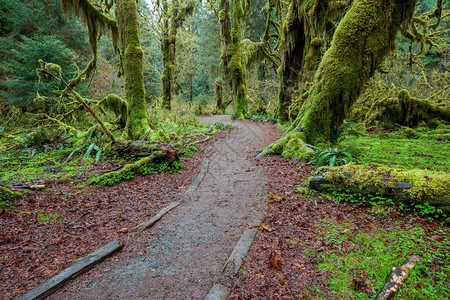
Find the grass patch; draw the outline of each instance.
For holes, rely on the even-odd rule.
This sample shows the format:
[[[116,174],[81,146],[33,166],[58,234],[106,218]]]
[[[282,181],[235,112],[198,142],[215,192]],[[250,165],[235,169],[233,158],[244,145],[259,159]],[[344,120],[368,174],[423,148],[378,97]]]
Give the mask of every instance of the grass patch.
[[[450,171],[450,144],[446,138],[439,139],[435,136],[445,137],[444,133],[435,133],[440,131],[437,130],[424,133],[418,133],[410,138],[406,137],[398,132],[372,134],[368,136],[348,137],[340,145],[358,149],[358,159],[360,163],[374,165],[383,165],[397,168],[414,169],[425,169],[448,172]]]
[[[57,213],[44,213],[40,212],[37,214],[38,220],[39,222],[44,223],[50,223],[52,224],[61,223],[65,220]]]
[[[429,237],[421,227],[412,226],[399,230],[380,228],[372,228],[369,232],[365,231],[358,232],[350,223],[341,223],[324,221],[321,235],[319,238],[329,245],[330,250],[322,254],[323,262],[318,265],[319,269],[327,273],[330,281],[330,286],[338,296],[350,299],[372,299],[381,289],[385,283],[385,279],[393,266],[400,266],[410,255],[419,255],[424,258],[412,271],[410,276],[400,291],[399,299],[447,299],[450,295],[450,289],[448,285],[450,281],[450,246],[449,231],[441,230]]]

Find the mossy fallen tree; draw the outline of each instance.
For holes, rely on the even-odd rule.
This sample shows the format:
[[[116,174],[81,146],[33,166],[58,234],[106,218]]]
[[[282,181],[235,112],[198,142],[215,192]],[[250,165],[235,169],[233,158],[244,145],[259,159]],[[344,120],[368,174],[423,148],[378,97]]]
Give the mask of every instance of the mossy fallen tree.
[[[141,157],[154,155],[158,157],[163,158],[168,161],[171,162],[179,160],[178,154],[176,149],[175,149],[169,144],[147,141],[116,141],[113,145],[116,152],[120,154],[126,154],[133,157]]]
[[[180,160],[179,159],[178,152],[171,145],[157,142],[141,141],[116,141],[113,146],[116,152],[122,155],[126,154],[133,157],[142,157],[135,162],[127,164],[118,170],[112,171],[95,178],[91,181],[95,183],[101,183],[106,185],[110,185],[133,176],[134,172],[139,172],[148,165],[152,163],[165,163],[169,164]]]
[[[25,195],[21,193],[17,192],[15,192],[5,187],[1,186],[0,187],[0,200],[6,201],[10,201],[25,197]]]
[[[354,194],[373,195],[379,194],[384,197],[389,197],[400,203],[412,205],[423,204],[427,202],[431,205],[441,210],[445,213],[450,213],[450,174],[443,172],[424,170],[405,170],[386,167],[366,167],[359,165],[351,164],[338,167],[321,167],[309,181],[309,188],[323,192],[343,191]]]

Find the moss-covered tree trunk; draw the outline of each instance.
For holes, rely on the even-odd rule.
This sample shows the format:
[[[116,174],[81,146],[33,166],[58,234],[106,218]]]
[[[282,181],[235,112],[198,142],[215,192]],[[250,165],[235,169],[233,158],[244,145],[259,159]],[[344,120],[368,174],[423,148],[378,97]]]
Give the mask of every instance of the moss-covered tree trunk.
[[[235,116],[238,120],[244,118],[248,113],[247,85],[246,78],[246,63],[244,60],[242,45],[243,34],[242,27],[246,13],[249,7],[249,3],[244,0],[235,0],[233,3],[233,24],[231,23],[230,0],[221,0],[219,19],[221,26],[221,34],[223,46],[222,51],[222,60],[226,78],[229,79],[231,85],[232,95],[235,102]]]
[[[304,141],[311,144],[330,140],[331,135],[342,123],[350,111],[353,104],[362,91],[365,84],[373,75],[387,53],[394,48],[394,41],[402,23],[412,18],[416,0],[397,0],[393,1],[381,0],[362,0],[354,3],[340,23],[333,37],[331,46],[325,54],[320,64],[307,99],[294,123],[295,129],[302,132]]]
[[[167,110],[171,110],[172,92],[172,86],[174,78],[174,74],[176,59],[176,42],[178,29],[183,23],[187,17],[193,13],[194,6],[194,2],[188,1],[185,3],[178,0],[174,0],[169,7],[167,0],[162,1],[163,15],[163,31],[161,43],[161,49],[163,57],[163,70],[161,78],[162,82],[162,107]]]
[[[311,81],[322,57],[324,48],[323,36],[330,38],[334,30],[334,26],[333,19],[337,16],[341,15],[345,12],[345,8],[352,2],[351,0],[343,1],[321,0],[310,1],[300,0],[293,0],[289,8],[286,20],[283,27],[282,46],[282,57],[280,69],[280,83],[277,110],[277,116],[282,121],[288,121],[291,117],[295,118],[297,115],[290,112],[290,105],[294,102],[295,92],[298,87],[299,81]]]
[[[116,0],[116,18],[118,26],[119,36],[119,47],[122,63],[123,71],[125,82],[125,91],[128,104],[128,138],[133,139],[142,139],[150,130],[146,113],[145,100],[145,94],[143,74],[143,51],[140,46],[139,31],[139,26],[137,16],[136,0]]]

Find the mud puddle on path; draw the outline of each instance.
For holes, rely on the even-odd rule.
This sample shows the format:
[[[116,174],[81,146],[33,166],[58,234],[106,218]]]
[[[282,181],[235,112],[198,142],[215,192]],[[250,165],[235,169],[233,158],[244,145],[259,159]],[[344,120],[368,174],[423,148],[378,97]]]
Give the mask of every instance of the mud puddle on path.
[[[96,271],[85,274],[49,298],[54,299],[203,299],[214,283],[224,279],[221,270],[244,230],[257,212],[259,195],[265,183],[260,170],[249,157],[254,156],[256,150],[265,146],[277,138],[275,126],[247,121],[231,121],[228,116],[214,116],[201,119],[206,123],[222,122],[234,126],[228,137],[216,143],[208,152],[206,156],[209,160],[209,168],[202,182],[194,192],[186,195],[180,206],[173,210],[155,225],[138,236],[134,243],[138,250],[133,253],[123,253],[98,266]]]

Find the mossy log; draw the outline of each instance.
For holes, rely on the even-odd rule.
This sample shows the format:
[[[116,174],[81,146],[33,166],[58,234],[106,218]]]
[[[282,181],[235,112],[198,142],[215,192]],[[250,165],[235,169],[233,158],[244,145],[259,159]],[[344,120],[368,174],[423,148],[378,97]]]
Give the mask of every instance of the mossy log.
[[[169,144],[161,143],[157,142],[143,141],[118,141],[113,144],[115,151],[120,154],[126,154],[135,157],[141,157],[152,156],[160,160],[165,160],[171,162],[178,161],[179,157],[176,149],[175,149]]]
[[[124,154],[134,157],[142,157],[135,162],[127,164],[119,169],[107,173],[93,180],[94,183],[102,182],[107,185],[119,182],[125,178],[129,178],[128,175],[137,172],[142,168],[151,163],[164,163],[170,164],[171,162],[178,161],[179,157],[177,151],[169,144],[145,141],[118,141],[112,145],[116,152],[123,155]]]
[[[15,192],[5,187],[1,186],[0,187],[0,200],[6,201],[10,201],[25,197],[25,195],[21,193],[17,192]]]
[[[419,99],[411,97],[408,91],[403,89],[398,92],[398,98],[387,98],[380,100],[373,104],[371,111],[376,111],[373,116],[369,114],[368,126],[372,120],[379,120],[385,123],[395,123],[414,128],[418,126],[422,122],[432,125],[438,120],[442,120],[450,123],[450,107],[433,103],[427,99]]]
[[[386,167],[365,167],[351,163],[347,165],[336,167],[322,167],[317,172],[309,181],[309,188],[323,192],[330,192],[342,190],[355,194],[372,195],[380,194],[382,196],[391,198],[395,201],[412,205],[423,204],[427,202],[431,205],[441,210],[445,213],[450,213],[450,174],[443,172],[424,170],[405,170]]]

